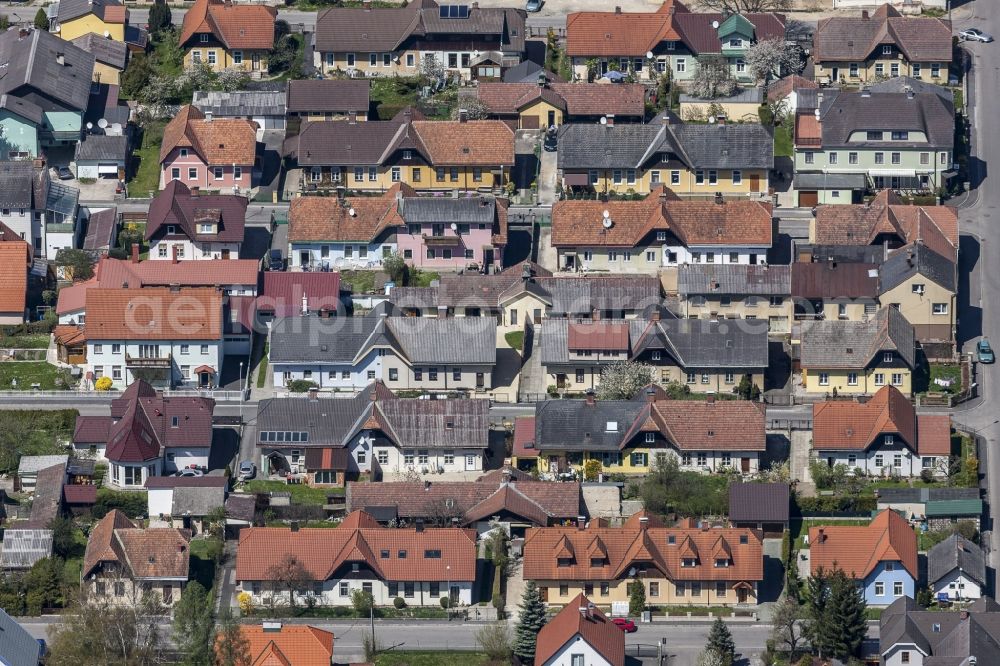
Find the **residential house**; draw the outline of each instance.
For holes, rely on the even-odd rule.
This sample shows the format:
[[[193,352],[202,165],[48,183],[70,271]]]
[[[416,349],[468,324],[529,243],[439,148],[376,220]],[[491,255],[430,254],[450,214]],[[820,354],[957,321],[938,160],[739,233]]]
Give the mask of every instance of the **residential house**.
[[[666,528],[658,518],[643,510],[629,517],[621,527],[610,527],[603,521],[593,520],[585,526],[531,528],[524,541],[523,578],[537,582],[543,600],[550,606],[567,605],[581,593],[603,605],[629,600],[630,585],[643,584],[647,603],[659,605],[726,606],[757,604],[758,587],[763,578],[762,540],[758,532],[747,529],[698,527],[690,519],[673,528]]]
[[[41,663],[42,653],[42,644],[2,609],[0,609],[0,635],[4,635],[4,640],[0,644],[0,661],[8,666],[37,666]]]
[[[184,54],[184,66],[188,68],[196,64],[205,63],[214,71],[218,72],[229,69],[244,70],[259,79],[267,69],[269,52],[274,48],[276,9],[270,6],[255,4],[239,4],[222,0],[196,0],[184,15],[179,37],[179,42]]]
[[[634,319],[624,321],[551,319],[545,322],[539,350],[547,384],[572,393],[597,388],[602,370],[610,364],[630,360],[652,365],[658,383],[680,382],[697,391],[713,393],[734,391],[744,376],[763,390],[765,369],[768,364],[768,329],[763,322],[735,326],[715,320],[661,318],[654,312],[652,320]]]
[[[286,108],[286,92],[280,89],[276,90],[197,91],[194,92],[192,104],[204,114],[211,114],[213,118],[241,118],[256,124],[258,138],[263,138],[264,130],[285,130],[287,113]]]
[[[307,597],[320,606],[352,606],[352,591],[361,590],[369,592],[377,606],[391,605],[396,598],[402,598],[408,606],[440,608],[440,597],[448,597],[453,605],[471,605],[476,576],[476,535],[474,530],[455,528],[384,528],[373,517],[361,511],[353,511],[335,529],[252,527],[241,530],[237,553],[235,577],[239,589],[250,594],[255,604],[266,603],[270,599],[287,599],[288,593],[274,575],[275,566],[292,557],[304,569],[311,584],[305,590],[295,590],[297,602],[304,603]]]
[[[376,311],[362,317],[291,317],[275,320],[270,331],[269,361],[273,371],[275,388],[285,388],[293,380],[311,380],[321,389],[357,392],[375,380],[382,380],[389,389],[420,390],[426,392],[486,392],[492,388],[494,366],[496,362],[496,322],[493,318],[439,319],[386,316]]]
[[[90,102],[91,85],[95,60],[93,55],[45,31],[23,29],[4,31],[0,36],[0,61],[7,62],[6,72],[0,83],[0,122],[5,140],[5,159],[19,159],[39,157],[46,148],[74,145],[79,139],[83,128],[83,116]]]
[[[680,298],[681,316],[700,319],[766,319],[770,334],[790,334],[793,310],[792,291],[792,280],[793,268],[789,266],[728,264],[683,264],[677,268],[677,293]]]
[[[188,468],[207,469],[213,441],[212,416],[215,404],[214,399],[198,397],[165,397],[146,382],[140,380],[131,385],[111,403],[111,416],[81,416],[77,418],[73,439],[74,451],[110,462],[105,485],[129,490],[142,489],[150,478],[173,473]]]
[[[647,473],[670,456],[675,458],[681,469],[707,472],[735,470],[745,474],[758,471],[760,457],[765,449],[764,410],[755,402],[731,400],[679,401],[667,399],[658,389],[650,388],[632,400],[611,401],[597,400],[590,394],[585,400],[548,400],[536,403],[533,449],[539,460],[539,471],[554,474],[581,468],[589,460],[599,460],[604,473]]]
[[[759,109],[764,102],[765,92],[762,87],[750,87],[742,89],[738,89],[732,94],[724,97],[704,98],[689,94],[679,94],[679,115],[683,120],[693,122],[706,121],[713,123],[731,121],[743,123],[760,123]]]
[[[772,104],[782,103],[789,112],[795,113],[799,107],[815,108],[815,103],[805,100],[806,96],[814,99],[815,93],[819,88],[819,84],[812,80],[796,74],[792,74],[771,82],[767,87],[767,101]]]
[[[506,123],[495,120],[428,121],[414,118],[412,110],[404,109],[393,120],[364,122],[305,122],[297,137],[291,137],[285,141],[286,155],[302,170],[300,188],[309,191],[342,187],[348,190],[384,192],[399,182],[419,191],[499,191],[509,179],[514,165],[514,133]]]
[[[81,591],[91,600],[118,605],[135,605],[147,594],[151,594],[155,600],[169,607],[178,602],[189,577],[190,549],[191,534],[186,530],[171,528],[141,528],[118,509],[113,509],[94,526],[89,535],[81,575]]]
[[[796,262],[791,265],[791,284],[796,320],[850,321],[854,322],[865,321],[875,315],[879,307],[879,269],[877,264],[857,262],[815,261],[811,262]]]
[[[311,483],[321,485],[344,485],[347,477],[357,478],[362,473],[379,480],[387,474],[404,474],[408,469],[421,473],[483,470],[489,435],[488,404],[485,400],[455,398],[434,400],[398,398],[381,382],[374,382],[350,399],[308,398],[272,398],[262,402],[257,415],[257,445],[260,451],[262,476],[307,475]]]
[[[347,483],[347,511],[362,510],[381,520],[395,520],[410,524],[422,521],[428,524],[447,526],[455,518],[460,525],[474,528],[482,535],[499,522],[512,537],[523,536],[525,529],[532,527],[571,524],[582,515],[583,506],[580,483],[555,483],[524,478],[509,470],[502,470],[498,483],[489,483],[485,480],[444,482],[434,481],[417,482]]]
[[[864,321],[830,320],[802,322],[800,364],[802,372],[802,390],[812,394],[836,392],[841,395],[860,395],[871,394],[889,384],[908,396],[912,390],[912,374],[917,365],[917,354],[913,328],[895,307],[883,307]]]
[[[51,17],[49,29],[64,40],[73,42],[87,35],[95,35],[104,39],[126,44],[130,51],[142,52],[146,49],[148,42],[147,30],[129,24],[129,13],[125,5],[117,0],[61,0],[56,6],[55,15]]]
[[[943,353],[939,352],[940,356],[951,358],[957,322],[958,267],[953,255],[949,258],[929,249],[923,242],[919,241],[891,253],[879,268],[880,300],[898,309],[913,327],[916,338],[927,353],[931,356],[931,350],[943,348]]]
[[[148,515],[150,519],[149,527],[176,527],[188,530],[193,534],[204,534],[209,527],[206,519],[225,504],[229,480],[226,476],[209,476],[191,477],[164,476],[146,478]]]
[[[881,613],[879,624],[879,655],[886,666],[930,666],[935,663],[974,664],[988,664],[1000,661],[1000,631],[996,622],[1000,608],[990,597],[982,597],[960,610],[941,613],[940,609],[925,610],[907,597],[895,601]]]
[[[709,201],[681,200],[662,184],[640,201],[616,201],[560,200],[553,205],[551,244],[556,250],[559,269],[569,271],[594,270],[621,273],[652,273],[663,267],[673,267],[689,263],[763,264],[772,243],[772,213],[770,205],[754,201]]]
[[[877,93],[864,89],[854,92],[829,89],[817,95],[817,109],[799,109],[795,117],[794,136],[794,165],[799,206],[815,206],[819,203],[847,203],[850,190],[844,188],[838,179],[845,176],[864,177],[863,189],[921,191],[936,191],[944,187],[952,172],[954,137],[954,108],[951,102],[935,94],[923,92]],[[812,174],[813,180],[805,186],[799,181],[802,174]],[[829,186],[813,187],[828,175],[833,177]]]
[[[239,624],[239,631],[247,647],[247,652],[252,664],[286,664],[297,666],[330,666],[333,660],[334,642],[334,633],[307,625],[283,624],[279,621],[265,621],[260,625]],[[224,636],[220,632],[218,641],[222,642]]]
[[[88,134],[85,139],[77,144],[74,156],[77,178],[85,178],[119,180],[119,187],[125,179],[130,153],[128,136],[122,135]]]
[[[575,123],[563,125],[559,130],[557,163],[563,188],[574,191],[626,194],[630,193],[647,194],[666,185],[676,195],[709,197],[719,194],[744,198],[765,195],[769,187],[769,172],[773,167],[773,137],[762,125],[722,123],[707,124],[681,123],[668,116],[647,124],[619,124]]]
[[[93,55],[95,60],[93,72],[93,82],[119,86],[121,74],[125,70],[128,54],[128,46],[122,41],[117,41],[107,36],[90,32],[70,40],[74,45]]]
[[[915,406],[894,386],[882,386],[867,402],[827,401],[813,404],[813,430],[812,447],[818,459],[830,466],[846,465],[852,473],[870,476],[918,477],[925,472],[937,476],[946,476],[952,450],[951,435],[951,417],[947,414],[916,414]]]
[[[669,72],[670,78],[683,86],[693,77],[702,56],[720,56],[725,58],[734,77],[745,82],[752,82],[745,60],[746,51],[755,42],[770,39],[785,39],[785,16],[772,13],[755,13],[726,15],[715,13],[694,13],[678,0],[666,0],[656,11],[623,13],[620,7],[604,12],[587,11],[570,13],[566,19],[566,53],[571,59],[575,79],[585,80],[602,76],[613,70],[631,74],[642,80],[655,80]]]
[[[574,318],[629,319],[648,316],[660,309],[663,301],[658,280],[652,276],[620,275],[554,276],[536,264],[525,262],[493,274],[443,274],[435,287],[394,287],[389,294],[390,301],[403,313],[410,316],[453,317],[496,316],[501,327],[520,330],[529,322],[540,324],[546,318]]]
[[[289,210],[288,251],[291,270],[330,269],[350,266],[369,267],[398,252],[412,267],[459,269],[474,264],[478,267],[498,267],[502,265],[503,251],[507,241],[507,200],[485,195],[461,198],[420,198],[414,189],[404,184],[395,184],[380,197],[363,197],[349,198],[304,196],[293,199]]]
[[[0,291],[0,324],[7,325],[17,325],[22,324],[26,321],[29,284],[28,276],[32,266],[32,256],[31,246],[26,242],[18,240],[0,242],[0,284],[5,285]]]
[[[248,190],[256,184],[254,172],[256,161],[256,126],[244,118],[226,118],[214,119],[211,113],[206,114],[191,105],[182,107],[165,128],[159,156],[160,166],[160,189],[165,189],[169,182],[183,180],[186,185],[210,191],[230,190],[234,193]],[[242,7],[264,7],[261,5],[238,5]]]
[[[917,536],[906,520],[893,511],[881,511],[867,526],[826,525],[810,527],[808,535],[810,575],[816,575],[819,570],[830,572],[839,569],[859,584],[867,605],[873,607],[884,607],[901,597],[914,597],[918,573]]]
[[[297,314],[326,314],[342,316],[347,314],[345,303],[341,296],[340,274],[336,272],[297,272],[270,271],[263,273],[262,290],[255,303],[258,320],[270,322],[275,316],[279,318],[293,316]]]
[[[203,195],[192,191],[189,186],[178,180],[170,180],[151,202],[146,222],[145,237],[150,246],[149,259],[167,260],[192,259],[238,259],[244,238],[246,210],[248,205],[246,197],[233,194],[221,194]]]
[[[882,4],[873,13],[863,9],[860,16],[837,16],[821,19],[817,24],[813,37],[814,79],[820,83],[853,85],[887,77],[909,76],[919,80],[943,84],[947,83],[953,48],[951,21],[944,18],[902,15],[899,10],[888,4]]]
[[[99,254],[106,255],[108,251],[116,245],[119,231],[119,217],[116,205],[106,208],[89,207],[86,211],[86,230],[83,242],[82,249],[98,252]]]
[[[780,535],[788,529],[790,508],[790,492],[788,483],[743,482],[731,484],[729,488],[729,522],[734,527],[760,530],[766,535]]]
[[[538,633],[535,652],[535,663],[545,666],[571,666],[575,664],[591,664],[595,666],[625,666],[625,634],[583,594],[579,594],[546,623]]]
[[[935,600],[962,601],[978,600],[987,586],[985,555],[981,546],[956,533],[931,548],[927,555],[928,567],[927,577],[929,586]]]
[[[395,8],[334,8],[321,11],[317,17],[313,66],[322,72],[345,72],[349,77],[414,76],[429,72],[440,72],[441,76],[460,76],[465,80],[498,80],[506,69],[520,63],[525,53],[526,13],[521,9],[498,7],[481,7],[477,4],[439,4],[434,0],[410,1],[400,12]]]
[[[303,122],[307,121],[340,120],[367,121],[370,105],[370,84],[367,80],[310,79],[288,81],[286,96],[286,107],[288,116],[301,118]]]
[[[83,227],[77,223],[79,189],[53,180],[45,166],[36,167],[29,161],[1,161],[0,166],[0,222],[14,234],[30,244],[36,257],[53,260],[59,249],[78,247]]]
[[[645,115],[645,87],[641,84],[604,85],[596,83],[557,83],[540,80],[534,83],[481,83],[476,90],[477,99],[487,108],[491,116],[503,120],[516,129],[546,129],[560,126],[567,122],[586,123],[604,119],[604,123],[629,122],[643,122]]]
[[[877,495],[877,510],[891,509],[900,513],[912,523],[928,531],[936,531],[944,529],[952,529],[956,523],[965,522],[971,523],[978,531],[981,527],[981,522],[984,506],[979,488],[880,488]]]

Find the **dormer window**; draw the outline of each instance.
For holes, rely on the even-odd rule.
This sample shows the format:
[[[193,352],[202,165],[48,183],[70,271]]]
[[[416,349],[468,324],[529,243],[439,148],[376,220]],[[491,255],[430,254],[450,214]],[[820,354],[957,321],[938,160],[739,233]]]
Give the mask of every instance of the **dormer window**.
[[[173,225],[168,225],[167,228],[167,234],[170,235],[174,235],[176,232],[176,227]]]
[[[358,573],[360,569],[359,564],[360,563],[352,563],[352,572],[354,573]]]
[[[889,363],[893,362],[894,358],[894,354],[892,351],[888,351],[883,353],[883,362],[888,363]]]
[[[404,150],[403,153],[403,159],[406,160],[411,160],[412,158],[412,151],[410,150]]]
[[[178,428],[179,426],[179,417],[177,416],[172,416],[171,419],[171,427],[174,428]]]
[[[204,223],[199,226],[199,233],[208,234],[213,234],[215,230],[214,225],[209,223]]]
[[[734,48],[743,48],[743,42],[742,38],[734,37],[729,40],[729,47]]]
[[[606,432],[618,432],[618,423],[615,421],[608,421],[606,424]]]
[[[892,446],[894,443],[894,435],[889,434],[884,436],[884,442],[886,446]]]
[[[189,153],[188,149],[186,148],[180,148],[179,153],[180,157],[184,158],[188,157]]]
[[[648,443],[655,443],[655,433],[651,432],[647,432],[645,435],[645,442]]]
[[[675,545],[676,543],[676,537],[673,535],[668,535],[667,540],[668,545]]]
[[[558,558],[557,562],[557,566],[561,568],[570,567],[572,564],[572,558]]]
[[[882,54],[885,55],[891,55],[893,51],[892,46],[890,45],[883,45],[882,48]]]
[[[666,44],[666,50],[671,51],[676,50],[677,41],[667,41]]]
[[[200,37],[200,42],[203,43],[208,43],[209,39],[209,38],[208,34],[201,34]]]
[[[745,534],[743,534],[739,536],[739,544],[744,545],[748,544],[748,536]]]
[[[602,567],[606,565],[607,561],[605,558],[591,558],[590,563],[590,567]]]
[[[729,560],[725,558],[717,558],[715,561],[715,568],[725,568],[729,566]]]
[[[406,559],[407,555],[407,551],[401,548],[398,552],[398,558],[401,559]]]
[[[692,568],[696,566],[696,558],[682,558],[682,568]]]
[[[382,549],[380,552],[380,557],[383,559],[387,559],[390,557],[390,553],[388,549]]]

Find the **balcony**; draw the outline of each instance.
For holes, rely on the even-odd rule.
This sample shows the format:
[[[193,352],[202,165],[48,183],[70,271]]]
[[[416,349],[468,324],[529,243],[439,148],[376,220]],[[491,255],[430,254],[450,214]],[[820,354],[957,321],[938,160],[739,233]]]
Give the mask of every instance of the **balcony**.
[[[129,368],[140,368],[169,369],[172,364],[172,355],[168,354],[163,357],[134,357],[126,354],[125,365]]]

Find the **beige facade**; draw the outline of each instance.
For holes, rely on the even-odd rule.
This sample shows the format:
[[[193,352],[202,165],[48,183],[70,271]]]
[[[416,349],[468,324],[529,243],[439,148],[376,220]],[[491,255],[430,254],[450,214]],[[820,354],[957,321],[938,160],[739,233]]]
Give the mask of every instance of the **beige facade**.
[[[884,58],[874,58],[864,62],[828,61],[815,63],[815,80],[821,83],[835,83],[858,84],[866,82],[876,82],[888,77],[906,76],[937,85],[947,85],[949,62],[923,62],[911,63],[900,57],[886,57]]]
[[[756,590],[750,590],[743,586],[736,590],[735,581],[673,581],[666,578],[637,578],[644,585],[647,605],[731,606],[738,604],[757,604]],[[548,580],[536,580],[543,599],[549,606],[565,605],[581,592],[599,606],[610,605],[614,602],[628,602],[630,587],[634,581],[629,579],[618,580],[585,582],[581,581],[564,582]]]
[[[658,383],[679,382],[688,386],[692,393],[731,393],[741,381],[743,373],[718,369],[696,370],[689,371],[675,366],[659,366],[655,368]],[[588,357],[588,362],[574,366],[572,361],[565,365],[551,365],[546,367],[547,385],[556,387],[570,393],[582,393],[590,389],[596,389],[600,382],[602,365],[593,365],[594,357]],[[763,388],[763,373],[755,373],[750,375],[754,384]],[[617,358],[606,358],[607,363],[625,360],[625,354]]]
[[[881,295],[880,299],[883,304],[895,306],[914,328],[916,338],[921,341],[953,341],[956,324],[956,294],[942,287],[924,276],[917,274]]]
[[[394,391],[403,390],[445,391],[455,390],[486,391],[492,389],[492,376],[493,366],[484,365],[480,366],[411,366],[394,354],[386,354],[382,359],[383,377],[386,387]]]
[[[782,335],[790,333],[793,314],[793,299],[789,296],[766,297],[762,296],[728,297],[711,295],[709,296],[690,296],[680,300],[683,316],[702,319],[728,319],[767,320],[769,334]]]
[[[857,370],[810,368],[802,370],[803,387],[808,394],[860,395],[872,394],[885,385],[892,385],[905,395],[912,395],[912,371],[909,367],[901,366],[899,367],[884,367],[862,368]]]
[[[680,116],[683,121],[700,121],[706,119],[711,105],[714,109],[721,109],[721,113],[730,121],[743,122],[760,122],[759,112],[761,104],[750,102],[739,102],[681,101],[680,106]]]
[[[303,166],[302,186],[315,185],[321,188],[344,186],[353,191],[366,192],[385,192],[397,182],[401,182],[419,191],[428,190],[494,190],[505,185],[508,170],[501,166],[495,168],[460,166],[395,166],[387,164],[377,165]]]
[[[620,194],[630,193],[647,194],[658,185],[665,185],[677,195],[698,195],[709,197],[721,192],[725,195],[749,195],[753,193],[767,193],[769,186],[768,171],[764,169],[723,170],[690,170],[682,165],[648,169],[612,169],[566,170],[563,174],[570,173],[588,174],[590,186],[597,192],[614,192]]]
[[[101,569],[83,580],[82,590],[87,599],[94,602],[105,603],[116,606],[133,606],[139,603],[146,594],[151,594],[155,601],[166,606],[172,606],[179,601],[185,581],[170,580],[136,581],[124,575],[113,565],[105,564]]]

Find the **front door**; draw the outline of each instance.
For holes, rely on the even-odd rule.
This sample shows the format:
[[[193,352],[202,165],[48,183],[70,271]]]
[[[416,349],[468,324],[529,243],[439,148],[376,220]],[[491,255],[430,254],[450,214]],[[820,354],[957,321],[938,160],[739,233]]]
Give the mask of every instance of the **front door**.
[[[750,174],[749,179],[751,192],[760,192],[760,176],[757,174]]]
[[[310,263],[310,251],[300,251],[300,266],[307,267]]]
[[[559,469],[559,460],[558,456],[549,456],[548,472],[553,473],[558,473]]]
[[[547,116],[547,127],[551,127],[555,126],[556,122],[556,116],[554,110],[549,110]]]
[[[230,259],[230,250],[228,249],[223,249],[221,253],[221,257],[224,261]]]
[[[742,604],[747,603],[748,599],[748,595],[746,587],[741,587],[737,589],[738,603]]]
[[[252,56],[252,71],[259,71],[261,68],[261,59],[260,54],[255,52]]]
[[[745,474],[750,472],[750,459],[747,457],[743,457],[740,462],[741,472]]]
[[[831,83],[837,83],[839,80],[839,68],[833,67],[831,70]]]
[[[484,373],[476,373],[476,389],[485,389],[485,377]]]
[[[173,598],[173,589],[172,585],[163,585],[163,602],[168,605],[172,604]]]
[[[476,455],[466,455],[465,459],[466,469],[470,471],[476,469]]]
[[[557,381],[557,388],[562,389],[566,388],[566,375],[561,373],[556,375]]]
[[[211,385],[211,373],[207,372],[199,373],[199,388],[209,388]]]
[[[567,270],[573,270],[575,263],[575,255],[566,255],[564,262],[564,268]]]

